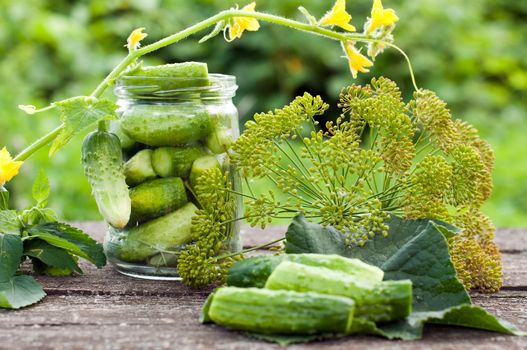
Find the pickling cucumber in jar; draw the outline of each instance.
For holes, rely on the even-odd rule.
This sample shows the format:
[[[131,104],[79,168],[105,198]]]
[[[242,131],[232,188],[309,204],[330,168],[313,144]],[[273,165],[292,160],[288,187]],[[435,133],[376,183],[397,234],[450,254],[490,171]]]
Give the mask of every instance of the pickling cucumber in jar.
[[[153,279],[178,279],[177,265],[179,254],[205,233],[193,233],[193,220],[198,210],[205,210],[212,206],[199,204],[194,189],[205,179],[210,169],[218,169],[231,177],[237,176],[234,170],[229,164],[227,152],[239,134],[237,110],[232,101],[237,88],[235,77],[219,74],[209,74],[206,63],[186,62],[156,66],[140,65],[119,78],[116,82],[115,92],[118,106],[118,120],[112,122],[111,129],[120,140],[123,153],[126,161],[122,167],[122,176],[128,187],[130,218],[126,227],[110,227],[105,240],[105,248],[109,259],[121,273],[135,277]],[[238,224],[232,223],[225,234],[229,239],[228,247],[233,252],[241,250]],[[232,181],[233,190],[240,192],[239,182]],[[241,209],[238,204],[232,219],[239,216]]]

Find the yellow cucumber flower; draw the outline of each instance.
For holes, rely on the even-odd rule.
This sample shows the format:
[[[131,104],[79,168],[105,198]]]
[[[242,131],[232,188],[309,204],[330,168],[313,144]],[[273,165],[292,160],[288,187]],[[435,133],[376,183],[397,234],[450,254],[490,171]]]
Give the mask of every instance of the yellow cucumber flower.
[[[129,36],[127,40],[127,45],[126,45],[129,51],[131,51],[135,50],[140,47],[140,41],[147,37],[148,34],[143,32],[146,28],[142,27],[134,30]]]
[[[357,31],[355,27],[349,23],[352,17],[349,13],[346,12],[346,5],[345,0],[337,0],[334,5],[332,9],[328,12],[320,19],[319,24],[324,25],[335,25],[340,27],[348,31],[352,32]]]
[[[370,33],[380,27],[385,26],[389,26],[400,20],[393,9],[384,9],[381,0],[374,0],[373,6],[371,11],[371,15],[370,22],[368,28],[368,32]]]
[[[24,163],[20,161],[13,161],[10,155],[5,146],[0,152],[0,185],[2,185],[9,181],[18,174],[20,166]]]
[[[240,17],[233,17],[233,23],[229,26],[228,37],[227,41],[232,41],[237,38],[240,38],[245,30],[250,31],[257,31],[260,27],[260,25],[256,18]],[[255,12],[256,3],[252,2],[241,9],[243,11]]]
[[[361,54],[355,47],[353,41],[346,41],[343,45],[343,47],[349,62],[349,66],[354,79],[356,78],[358,72],[370,72],[367,68],[373,66],[373,62],[366,57]]]

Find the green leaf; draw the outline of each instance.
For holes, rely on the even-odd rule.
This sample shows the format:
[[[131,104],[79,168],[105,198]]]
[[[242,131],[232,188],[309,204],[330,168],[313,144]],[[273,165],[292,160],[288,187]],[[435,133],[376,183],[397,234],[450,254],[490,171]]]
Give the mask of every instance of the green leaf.
[[[101,269],[106,263],[106,258],[101,244],[98,243],[81,230],[63,223],[51,222],[34,226],[27,230],[30,237],[35,238],[39,238],[54,246],[65,250],[72,254],[83,258],[91,262]]]
[[[24,210],[20,215],[23,222],[28,226],[36,225],[51,222],[57,222],[57,216],[55,212],[50,208],[46,208],[34,207],[29,209]]]
[[[0,210],[0,233],[16,235],[20,235],[20,229],[21,227],[16,211],[12,210]]]
[[[0,282],[0,308],[17,309],[36,303],[46,296],[46,294],[38,283],[33,277],[25,275],[15,276],[5,282]]]
[[[491,315],[482,309],[471,304],[471,299],[458,279],[449,254],[447,242],[444,234],[448,231],[453,232],[452,227],[446,226],[441,230],[437,229],[443,224],[427,220],[406,220],[393,216],[387,222],[390,227],[388,237],[376,236],[362,247],[349,248],[345,243],[343,235],[335,229],[306,221],[301,214],[293,220],[286,234],[286,253],[308,253],[337,254],[351,258],[357,258],[379,267],[385,271],[385,279],[397,280],[411,279],[413,283],[413,314],[404,322],[398,322],[380,325],[372,333],[391,338],[398,338],[408,340],[421,338],[424,323],[429,322],[483,329],[510,334],[523,334],[516,327]]]
[[[75,271],[82,274],[82,271],[75,260],[67,251],[52,245],[40,239],[34,239],[29,241],[25,244],[24,251],[24,255],[40,260],[45,265],[62,269],[66,269],[70,271]]]
[[[8,234],[0,234],[0,282],[6,281],[10,279],[16,272],[21,262],[23,251],[23,244],[20,236],[16,235]]]
[[[61,131],[52,144],[50,151],[50,156],[54,155],[58,150],[69,142],[76,134],[102,120],[116,119],[116,105],[111,101],[107,99],[98,99],[93,97],[80,96],[53,103],[60,110],[63,127]]]
[[[7,210],[9,207],[9,191],[2,186],[0,186],[0,210]]]
[[[32,194],[33,198],[37,203],[38,207],[45,207],[51,191],[49,181],[44,172],[41,170],[38,175],[33,185],[32,190]]]
[[[203,43],[216,36],[225,28],[225,21],[221,21],[217,23],[214,28],[211,32],[200,39],[198,43],[200,44]]]

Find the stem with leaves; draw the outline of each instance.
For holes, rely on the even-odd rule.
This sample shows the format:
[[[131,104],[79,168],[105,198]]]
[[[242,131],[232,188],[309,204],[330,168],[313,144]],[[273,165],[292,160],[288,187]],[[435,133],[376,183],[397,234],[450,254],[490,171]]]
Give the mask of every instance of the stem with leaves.
[[[391,43],[376,39],[370,38],[362,34],[344,33],[320,27],[315,23],[305,23],[266,13],[231,9],[219,13],[181,31],[150,44],[136,50],[131,50],[127,56],[113,69],[95,89],[89,96],[99,98],[105,91],[108,87],[112,85],[122,72],[140,57],[162,48],[178,42],[196,33],[221,22],[225,22],[237,17],[255,18],[255,19],[291,28],[312,34],[343,42],[348,41],[357,41],[364,42],[381,43],[393,48],[400,52],[404,57],[407,62],[410,73],[415,89],[417,90],[412,66],[409,59],[402,49]],[[53,141],[60,133],[65,125],[61,125],[47,134],[37,140],[18,154],[14,159],[18,161],[23,161],[29,158],[33,154]],[[38,113],[54,109],[56,105],[52,104],[44,108],[32,111]],[[106,129],[106,123],[100,123],[101,128]]]

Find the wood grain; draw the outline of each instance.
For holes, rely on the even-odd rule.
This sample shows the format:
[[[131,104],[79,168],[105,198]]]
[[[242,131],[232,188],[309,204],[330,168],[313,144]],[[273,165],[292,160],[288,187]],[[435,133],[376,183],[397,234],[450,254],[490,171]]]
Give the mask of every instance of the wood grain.
[[[38,276],[48,295],[43,302],[33,307],[17,311],[0,310],[0,349],[234,349],[280,349],[276,345],[254,340],[239,333],[226,330],[220,327],[199,325],[198,316],[203,302],[211,289],[191,289],[178,282],[155,282],[130,278],[119,274],[110,265],[100,270],[82,262],[85,275],[66,278]],[[418,342],[387,341],[379,338],[362,336],[339,340],[291,346],[291,349],[470,349],[527,349],[527,339],[468,329],[437,326],[426,326],[424,339]],[[527,257],[527,230],[506,229],[498,231],[496,239],[503,252],[505,288],[498,294],[472,293],[473,301],[525,330],[527,326]],[[265,231],[243,227],[242,234],[246,246],[253,246],[285,233],[285,227],[273,227]],[[100,242],[104,235],[104,226],[100,223],[76,223]]]

